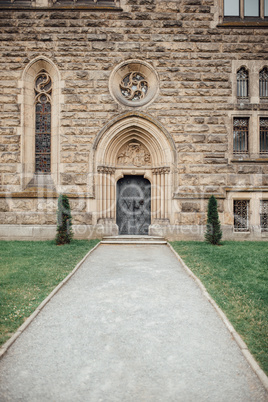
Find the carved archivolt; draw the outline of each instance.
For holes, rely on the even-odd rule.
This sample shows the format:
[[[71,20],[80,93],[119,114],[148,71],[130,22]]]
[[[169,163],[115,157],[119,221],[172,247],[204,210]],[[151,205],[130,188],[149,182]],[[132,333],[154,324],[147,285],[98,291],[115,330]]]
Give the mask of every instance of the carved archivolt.
[[[134,166],[138,167],[143,166],[147,166],[151,165],[151,156],[148,150],[144,145],[137,141],[130,141],[121,148],[117,156],[117,164],[119,165],[130,166]]]

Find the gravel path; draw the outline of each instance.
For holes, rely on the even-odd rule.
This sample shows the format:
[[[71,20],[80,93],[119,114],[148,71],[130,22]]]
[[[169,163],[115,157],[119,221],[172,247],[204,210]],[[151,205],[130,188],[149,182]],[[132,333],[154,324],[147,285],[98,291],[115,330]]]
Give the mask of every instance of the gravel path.
[[[70,280],[53,298],[12,346],[0,362],[0,401],[56,401],[69,401],[172,402],[220,401],[225,402],[267,401],[267,395],[223,323],[196,284],[187,274],[171,251],[167,246],[101,245],[93,252]]]

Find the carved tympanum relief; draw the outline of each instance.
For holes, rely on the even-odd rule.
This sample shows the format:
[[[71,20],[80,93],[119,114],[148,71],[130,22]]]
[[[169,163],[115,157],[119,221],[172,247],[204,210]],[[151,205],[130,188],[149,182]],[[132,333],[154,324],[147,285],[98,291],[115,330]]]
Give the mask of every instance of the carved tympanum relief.
[[[148,150],[144,145],[137,141],[130,141],[121,148],[118,154],[117,159],[117,165],[138,166],[136,167],[152,165],[151,164],[151,158],[150,154]]]

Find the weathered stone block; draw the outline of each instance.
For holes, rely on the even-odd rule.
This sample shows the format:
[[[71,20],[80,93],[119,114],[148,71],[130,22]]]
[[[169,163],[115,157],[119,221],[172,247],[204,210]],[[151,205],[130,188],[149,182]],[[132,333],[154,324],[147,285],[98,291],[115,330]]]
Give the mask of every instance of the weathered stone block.
[[[228,177],[228,184],[232,186],[239,186],[237,187],[246,186],[251,186],[249,185],[253,184],[253,178],[251,175],[239,174],[230,174]]]
[[[200,206],[200,202],[182,202],[181,205],[181,211],[184,212],[200,212],[201,207]]]
[[[10,200],[10,208],[14,211],[31,211],[33,212],[35,210],[34,205],[34,201],[30,199],[14,199]]]
[[[203,163],[203,154],[199,153],[180,153],[179,158],[179,162],[182,163],[192,164],[199,163]]]
[[[12,174],[4,173],[3,176],[2,184],[5,185],[19,185],[20,183],[20,179],[19,175],[15,174]]]
[[[8,202],[4,199],[0,199],[0,212],[5,212],[9,211],[9,207]]]
[[[181,174],[179,177],[180,186],[181,185],[188,185],[192,186],[194,185],[198,185],[199,183],[198,175],[185,174]]]
[[[73,214],[73,223],[76,224],[92,224],[92,214],[90,213],[84,213],[82,214]]]
[[[225,175],[213,174],[205,175],[201,174],[200,176],[199,174],[199,181],[200,185],[226,185],[226,182],[227,180]]]

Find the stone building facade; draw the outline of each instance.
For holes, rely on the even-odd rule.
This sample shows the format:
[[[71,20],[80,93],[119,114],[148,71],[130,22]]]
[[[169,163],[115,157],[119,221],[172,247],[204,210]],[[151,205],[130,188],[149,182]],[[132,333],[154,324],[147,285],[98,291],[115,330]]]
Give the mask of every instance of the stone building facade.
[[[104,234],[157,234],[173,239],[203,239],[208,198],[214,194],[218,201],[220,218],[225,239],[268,239],[268,65],[267,28],[268,0],[255,1],[196,0],[0,0],[1,11],[0,138],[0,238],[36,239],[53,238],[55,234],[57,199],[59,193],[69,194],[75,234],[77,238],[100,237]]]

